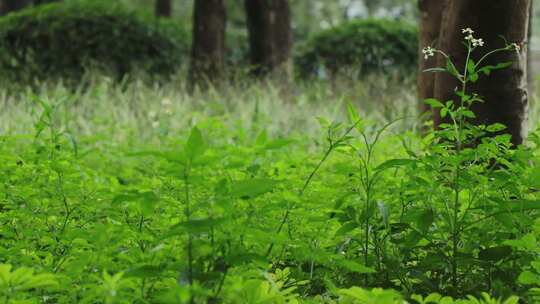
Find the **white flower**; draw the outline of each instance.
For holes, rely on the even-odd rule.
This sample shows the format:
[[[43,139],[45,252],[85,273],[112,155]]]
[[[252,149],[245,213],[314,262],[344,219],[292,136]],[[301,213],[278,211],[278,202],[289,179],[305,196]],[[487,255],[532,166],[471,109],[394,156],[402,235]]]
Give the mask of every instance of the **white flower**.
[[[479,38],[480,39],[473,39],[471,40],[473,47],[480,47],[484,46],[484,42],[483,39]]]
[[[424,54],[424,58],[426,61],[429,57],[433,57],[435,54],[435,49],[429,46],[422,49],[422,53]]]
[[[161,104],[164,106],[169,106],[173,103],[172,102],[169,98],[166,98],[162,100]]]
[[[469,35],[465,37],[465,40],[471,41],[475,39],[474,38],[471,33],[470,35],[469,33]]]
[[[474,32],[471,28],[464,28],[466,29],[462,29],[462,33],[465,34],[471,35],[471,37]]]

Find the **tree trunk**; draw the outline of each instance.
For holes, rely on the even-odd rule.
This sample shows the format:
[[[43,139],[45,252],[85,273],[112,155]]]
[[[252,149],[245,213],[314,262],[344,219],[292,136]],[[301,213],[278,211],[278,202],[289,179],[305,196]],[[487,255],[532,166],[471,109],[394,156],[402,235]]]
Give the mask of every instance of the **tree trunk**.
[[[249,36],[251,62],[254,68],[255,75],[264,75],[274,71],[276,75],[284,75],[289,79],[292,75],[292,69],[291,50],[293,42],[291,23],[291,14],[288,0],[245,0],[245,6],[247,18],[247,24]]]
[[[156,0],[155,5],[155,15],[158,17],[171,17],[172,11],[172,1],[170,0]]]
[[[0,16],[2,16],[8,14],[8,13],[17,11],[31,4],[31,0],[0,0]]]
[[[485,46],[478,48],[472,57],[476,61],[487,52],[496,48],[504,47],[505,43],[501,35],[509,42],[523,43],[527,39],[530,0],[450,0],[441,27],[439,47],[450,56],[458,68],[462,68],[466,60],[466,50],[462,43],[465,39],[461,29],[469,27],[475,30],[474,36],[485,40]],[[490,76],[484,76],[475,84],[468,87],[468,92],[478,93],[484,99],[484,103],[475,103],[472,109],[476,116],[475,123],[484,124],[503,123],[507,128],[506,132],[512,135],[512,144],[520,144],[525,140],[527,129],[527,75],[526,68],[527,47],[522,47],[520,52],[503,52],[491,57],[486,64],[495,64],[503,62],[514,62],[511,67],[493,72]],[[435,83],[435,97],[442,102],[449,100],[456,101],[455,88],[459,86],[458,82],[447,73],[437,73]],[[442,121],[435,110],[435,126]],[[444,66],[444,61],[438,64]]]
[[[45,4],[53,2],[59,2],[63,0],[35,0],[33,1],[34,5],[38,5]]]
[[[420,102],[420,108],[422,112],[426,112],[430,110],[429,106],[422,101],[428,98],[434,98],[435,73],[422,71],[431,68],[435,68],[437,65],[437,57],[431,57],[426,60],[422,52],[423,48],[430,46],[435,48],[439,48],[439,35],[441,26],[442,16],[447,1],[443,0],[419,0],[418,5],[420,13],[419,26],[418,74],[417,81],[417,91]]]
[[[528,84],[528,88],[530,92],[534,92],[535,90],[534,86],[535,84],[533,72],[532,53],[531,54],[532,46],[531,48],[532,43],[533,31],[534,4],[532,0],[531,2],[528,23],[529,21],[528,27],[527,44],[526,42],[528,52],[527,61],[527,70]]]
[[[192,54],[190,72],[190,82],[192,87],[194,86],[216,81],[221,76],[224,66],[225,42],[226,16],[226,8],[223,0],[196,0],[194,6],[193,33]]]

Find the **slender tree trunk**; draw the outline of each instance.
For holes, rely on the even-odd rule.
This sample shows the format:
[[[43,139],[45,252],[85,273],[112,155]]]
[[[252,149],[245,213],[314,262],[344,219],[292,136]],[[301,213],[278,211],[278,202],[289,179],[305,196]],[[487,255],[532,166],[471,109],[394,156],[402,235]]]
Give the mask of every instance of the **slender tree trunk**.
[[[158,17],[171,17],[172,11],[172,1],[170,0],[156,0],[155,3],[155,15]]]
[[[33,2],[29,0],[0,0],[0,16],[6,15],[7,14],[11,12],[17,11],[31,4]]]
[[[447,0],[419,0],[418,5],[420,13],[419,26],[419,58],[417,84],[418,97],[420,101],[420,108],[423,113],[430,110],[429,106],[422,101],[425,99],[434,97],[435,73],[427,72],[422,72],[427,69],[437,67],[437,57],[431,57],[426,60],[422,52],[422,48],[429,46],[436,48],[439,48],[439,36],[443,12],[446,5]]]
[[[250,52],[251,61],[256,75],[264,75],[274,71],[276,75],[284,75],[289,79],[292,75],[292,69],[291,50],[293,42],[291,23],[291,14],[288,0],[245,0],[245,6],[247,18],[247,25],[249,34]]]
[[[501,35],[509,42],[523,43],[527,38],[531,0],[450,0],[443,21],[440,34],[440,48],[448,54],[458,67],[463,67],[466,60],[466,50],[462,43],[464,39],[461,29],[471,27],[475,32],[474,36],[485,40],[485,46],[478,48],[472,58],[476,61],[488,51],[505,45]],[[527,110],[528,106],[527,95],[527,48],[523,47],[520,52],[503,52],[491,57],[487,64],[495,64],[503,62],[513,62],[512,66],[506,69],[495,71],[489,76],[484,76],[475,84],[470,87],[467,91],[478,93],[486,102],[473,104],[473,110],[476,115],[475,123],[488,124],[501,123],[507,126],[506,132],[511,134],[513,144],[521,144],[526,137],[527,127]],[[437,73],[435,83],[435,97],[441,101],[456,100],[454,91],[458,84],[454,78],[446,73]],[[441,122],[440,116],[435,113],[435,126]],[[444,66],[444,62],[439,63]]]
[[[226,18],[226,8],[223,0],[196,0],[194,6],[193,36],[191,66],[190,69],[190,82],[192,87],[196,85],[203,85],[209,82],[213,82],[219,79],[224,69],[225,40]]]
[[[527,61],[527,69],[528,85],[529,91],[534,92],[534,84],[535,84],[533,72],[532,52],[531,51],[532,49],[531,44],[532,46],[533,28],[534,7],[534,3],[535,2],[531,1],[530,9],[529,13],[527,43],[526,42],[528,52]]]

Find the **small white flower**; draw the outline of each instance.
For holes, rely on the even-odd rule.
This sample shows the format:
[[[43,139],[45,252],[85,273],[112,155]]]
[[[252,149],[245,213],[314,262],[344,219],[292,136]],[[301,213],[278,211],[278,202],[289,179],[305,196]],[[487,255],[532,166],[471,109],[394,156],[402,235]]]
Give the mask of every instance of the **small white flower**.
[[[465,37],[465,40],[471,41],[475,39],[474,38],[471,33],[470,35],[469,33],[469,35]]]
[[[464,28],[466,29],[462,29],[462,33],[465,34],[471,35],[475,32],[470,28]]]
[[[480,47],[484,46],[484,42],[483,39],[479,38],[480,39],[473,39],[471,40],[473,47]]]
[[[163,107],[164,106],[169,106],[173,103],[172,102],[169,98],[164,98],[166,99],[163,99],[161,103]]]
[[[429,57],[433,57],[435,54],[435,49],[429,46],[422,49],[422,53],[424,54],[424,59],[426,59],[426,61]]]

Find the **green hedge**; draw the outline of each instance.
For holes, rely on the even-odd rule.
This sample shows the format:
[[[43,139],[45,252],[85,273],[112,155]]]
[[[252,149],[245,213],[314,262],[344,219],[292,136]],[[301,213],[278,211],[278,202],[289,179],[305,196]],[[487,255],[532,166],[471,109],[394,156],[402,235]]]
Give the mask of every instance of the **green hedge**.
[[[344,70],[366,74],[374,72],[387,72],[395,70],[415,71],[417,59],[417,46],[418,36],[417,29],[414,25],[400,21],[384,20],[355,20],[318,33],[311,37],[305,45],[301,46],[296,59],[298,72],[303,76],[315,76],[322,72],[334,74]]]
[[[138,69],[146,71],[151,74],[168,75],[176,71],[189,52],[189,35],[181,26],[170,21],[165,21],[143,16],[111,1],[85,0],[87,1],[71,1],[49,4],[28,9],[0,18],[0,72],[11,79],[20,81],[58,77],[67,78],[79,78],[88,66],[103,69],[119,77]]]

